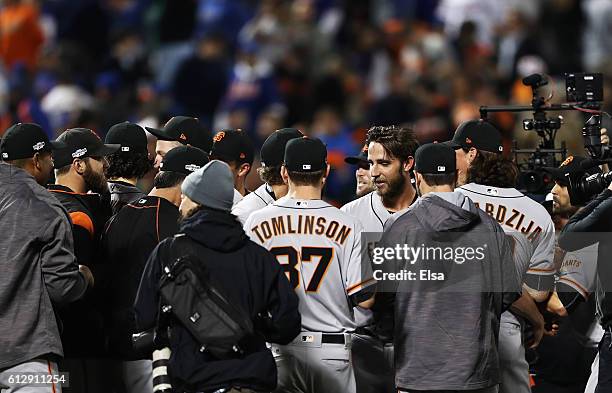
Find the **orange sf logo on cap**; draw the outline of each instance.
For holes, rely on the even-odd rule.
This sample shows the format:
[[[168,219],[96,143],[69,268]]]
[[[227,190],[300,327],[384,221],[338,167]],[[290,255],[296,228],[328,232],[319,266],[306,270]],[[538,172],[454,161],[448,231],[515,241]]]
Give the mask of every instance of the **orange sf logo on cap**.
[[[183,140],[187,140],[187,138],[185,134],[183,133],[181,133],[179,137],[179,139]]]
[[[570,155],[561,163],[560,167],[566,166],[568,165],[573,161],[574,157]]]
[[[469,144],[472,144],[473,143],[471,139],[468,137],[466,137],[465,142]]]
[[[240,153],[239,157],[240,159],[244,159],[246,157],[245,153]]]
[[[225,133],[224,131],[220,131],[213,137],[213,141],[215,142],[219,142],[220,141],[225,137]]]

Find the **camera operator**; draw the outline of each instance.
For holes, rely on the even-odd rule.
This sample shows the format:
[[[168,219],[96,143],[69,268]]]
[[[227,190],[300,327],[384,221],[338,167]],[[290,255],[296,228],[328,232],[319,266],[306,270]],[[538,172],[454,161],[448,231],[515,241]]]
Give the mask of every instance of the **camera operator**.
[[[555,265],[559,271],[555,292],[548,303],[548,311],[560,316],[556,321],[559,327],[557,335],[544,338],[538,349],[538,361],[534,364],[535,374],[534,378],[535,386],[531,388],[534,393],[563,392],[573,393],[584,392],[590,372],[590,366],[597,352],[595,347],[601,336],[593,338],[597,334],[590,334],[598,326],[595,322],[595,302],[591,294],[595,291],[596,279],[597,245],[593,244],[582,249],[568,252],[558,247],[555,252]],[[556,183],[551,192],[553,198],[552,211],[556,226],[560,231],[580,207],[572,205],[568,188],[568,176],[576,176],[593,175],[601,172],[598,167],[585,170],[580,165],[588,160],[583,157],[570,156],[557,168],[546,168]]]
[[[599,371],[597,387],[597,392],[612,392],[612,342],[611,332],[612,322],[612,294],[608,294],[607,283],[612,277],[612,267],[605,259],[612,251],[612,237],[606,233],[612,232],[612,185],[609,185],[582,209],[578,211],[570,218],[560,234],[558,241],[561,248],[567,251],[573,251],[597,244],[597,272],[600,282],[604,284],[603,293],[598,299],[598,312],[601,318],[600,323],[606,332],[603,337],[599,346]],[[571,197],[573,189],[572,185],[568,190]],[[573,176],[569,175],[565,178],[571,180]],[[572,199],[572,204],[576,203]]]

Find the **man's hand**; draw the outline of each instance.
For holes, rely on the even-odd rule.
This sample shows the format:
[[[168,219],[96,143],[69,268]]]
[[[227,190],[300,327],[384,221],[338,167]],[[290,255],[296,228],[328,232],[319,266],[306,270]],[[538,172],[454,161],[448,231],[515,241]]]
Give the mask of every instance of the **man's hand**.
[[[79,272],[83,274],[87,282],[89,287],[94,287],[95,282],[94,279],[93,275],[90,269],[85,265],[79,265]]]
[[[528,322],[531,327],[531,335],[525,345],[529,348],[536,348],[539,344],[545,332],[545,323],[544,318],[538,309],[533,299],[526,290],[524,290],[522,296],[510,306],[510,310],[516,315],[523,317]]]

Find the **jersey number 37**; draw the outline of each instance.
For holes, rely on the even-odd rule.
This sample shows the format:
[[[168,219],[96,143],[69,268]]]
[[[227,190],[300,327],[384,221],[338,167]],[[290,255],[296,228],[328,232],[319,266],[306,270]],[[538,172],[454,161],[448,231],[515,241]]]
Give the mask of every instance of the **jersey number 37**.
[[[293,246],[286,246],[282,247],[273,247],[269,251],[276,256],[277,260],[281,265],[290,283],[294,289],[298,287],[300,282],[300,270],[298,270],[298,263],[303,262],[313,262],[313,257],[319,257],[317,266],[305,290],[308,293],[316,293],[332,259],[334,250],[328,247],[302,247],[299,253]]]

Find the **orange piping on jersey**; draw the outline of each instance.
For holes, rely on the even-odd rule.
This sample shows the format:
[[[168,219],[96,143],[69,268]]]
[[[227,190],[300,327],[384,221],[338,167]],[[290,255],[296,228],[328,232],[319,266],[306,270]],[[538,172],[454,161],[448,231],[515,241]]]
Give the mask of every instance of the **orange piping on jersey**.
[[[132,208],[139,209],[153,208],[157,208],[157,206],[137,206],[130,204],[128,204],[126,205]]]
[[[49,361],[47,361],[49,375],[52,376],[53,376],[51,365]],[[52,382],[53,378],[51,378],[51,381],[52,393],[56,393],[55,383]]]
[[[376,280],[372,277],[372,278],[366,280],[351,286],[347,288],[346,292],[350,295],[350,292],[359,287],[363,287],[364,286],[372,281]]]
[[[580,293],[585,299],[588,298],[589,294],[589,291],[587,290],[578,283],[577,282],[566,277],[563,276],[559,278],[559,281],[565,281],[576,286],[581,293]]]
[[[159,198],[157,202],[156,213],[156,228],[158,243],[160,242],[159,227],[159,214],[160,204],[160,200]]]
[[[87,214],[83,212],[78,211],[76,212],[70,212],[69,214],[71,218],[73,225],[82,227],[87,230],[92,237],[94,236],[94,227],[93,223],[91,219]]]
[[[80,193],[72,191],[68,191],[56,189],[49,189],[50,192],[65,193],[65,194],[76,195],[94,195],[96,194]]]
[[[552,268],[545,269],[537,268],[532,268],[528,269],[527,273],[532,272],[537,272],[548,273],[555,272],[556,270],[554,267]]]

